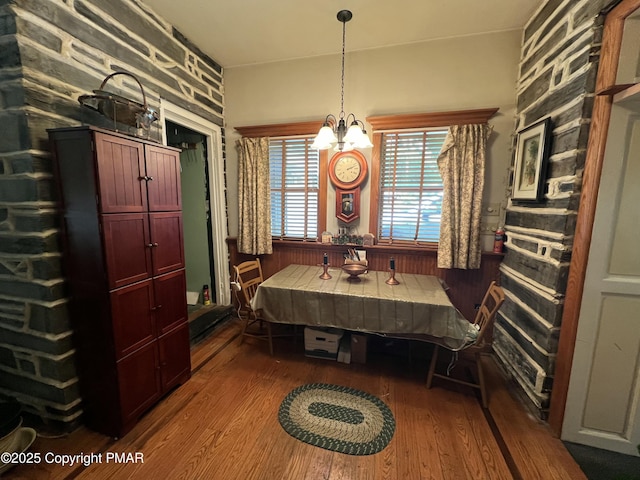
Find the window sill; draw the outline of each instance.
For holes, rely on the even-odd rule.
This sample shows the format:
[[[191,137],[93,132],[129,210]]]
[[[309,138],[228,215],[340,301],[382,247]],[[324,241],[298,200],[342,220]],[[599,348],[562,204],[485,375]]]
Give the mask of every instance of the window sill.
[[[274,239],[271,243],[284,247],[289,246],[299,248],[317,249],[321,247],[325,249],[334,250],[343,250],[349,247],[355,247],[359,249],[363,249],[381,253],[394,252],[409,254],[428,254],[436,255],[438,247],[437,243],[421,244],[415,244],[411,243],[403,244],[396,243],[392,244],[377,244],[368,246],[344,244],[333,244],[323,243],[311,240],[286,240]],[[505,253],[498,253],[491,251],[483,251],[482,256],[494,256],[503,257]]]

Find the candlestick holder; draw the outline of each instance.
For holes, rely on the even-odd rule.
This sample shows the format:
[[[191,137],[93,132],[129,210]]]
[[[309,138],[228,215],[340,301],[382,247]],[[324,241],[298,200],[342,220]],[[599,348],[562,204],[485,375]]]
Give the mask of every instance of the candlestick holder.
[[[397,285],[400,283],[399,282],[395,277],[395,269],[390,269],[390,274],[389,278],[385,281],[386,284],[393,285]]]
[[[319,277],[320,279],[327,280],[332,278],[332,277],[328,272],[329,263],[325,264],[324,263],[322,264],[321,264],[323,268],[323,272]]]

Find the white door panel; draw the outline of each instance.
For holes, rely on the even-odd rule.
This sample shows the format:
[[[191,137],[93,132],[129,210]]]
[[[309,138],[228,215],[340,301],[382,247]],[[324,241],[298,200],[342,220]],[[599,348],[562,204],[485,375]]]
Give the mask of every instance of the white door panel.
[[[637,99],[613,106],[595,217],[571,376],[562,433],[562,439],[637,456],[640,442],[640,118]]]

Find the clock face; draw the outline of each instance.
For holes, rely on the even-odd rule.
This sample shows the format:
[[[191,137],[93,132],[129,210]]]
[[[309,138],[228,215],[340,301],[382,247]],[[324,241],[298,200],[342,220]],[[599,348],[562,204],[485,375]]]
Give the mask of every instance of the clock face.
[[[347,152],[340,152],[334,155],[329,163],[329,176],[333,184],[337,187],[344,189],[351,189],[360,186],[365,180],[368,168],[366,159],[363,154],[355,150]]]
[[[360,164],[356,158],[352,156],[343,156],[337,161],[334,169],[336,177],[342,182],[346,183],[350,183],[357,179],[360,174],[361,170]]]

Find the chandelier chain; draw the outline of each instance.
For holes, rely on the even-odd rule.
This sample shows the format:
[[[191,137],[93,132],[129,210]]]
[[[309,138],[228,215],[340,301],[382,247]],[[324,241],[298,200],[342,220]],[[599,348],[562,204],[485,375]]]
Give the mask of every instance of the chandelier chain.
[[[370,148],[373,146],[366,132],[363,122],[357,119],[352,112],[345,116],[344,105],[345,75],[346,39],[346,22],[350,21],[352,17],[352,12],[348,10],[342,10],[337,13],[337,18],[342,24],[341,90],[340,105],[340,113],[338,118],[332,114],[327,115],[322,125],[311,146],[312,148],[320,150],[325,150],[335,146],[335,151],[348,151],[357,148]]]
[[[343,21],[342,50],[342,59],[341,72],[342,70],[341,79],[341,105],[340,118],[344,118],[344,106],[343,108],[344,100],[344,87],[345,65],[345,54],[346,32],[346,21]]]

